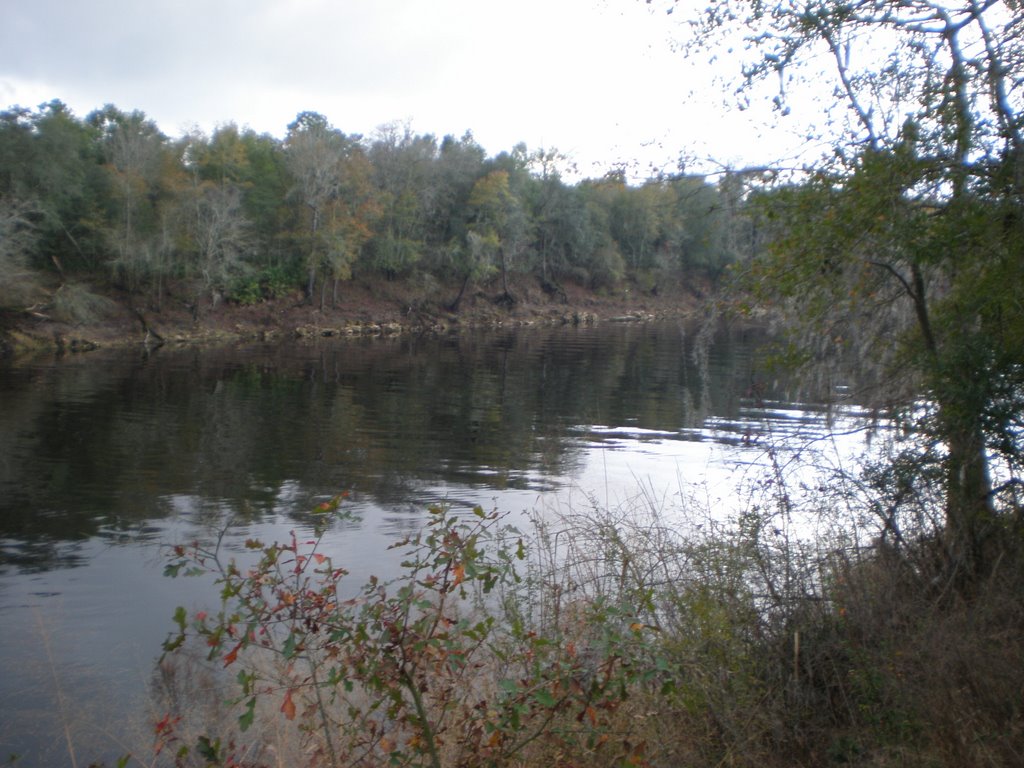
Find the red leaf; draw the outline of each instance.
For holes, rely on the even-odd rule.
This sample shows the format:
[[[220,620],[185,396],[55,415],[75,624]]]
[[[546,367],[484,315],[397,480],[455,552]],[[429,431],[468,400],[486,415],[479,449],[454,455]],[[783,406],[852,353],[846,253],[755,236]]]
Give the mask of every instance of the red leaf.
[[[454,581],[452,585],[453,588],[459,586],[464,580],[465,574],[465,570],[464,566],[460,563],[455,565],[453,570],[454,572]]]
[[[294,720],[296,713],[296,707],[292,699],[292,692],[290,688],[286,693],[280,710],[289,721]]]
[[[176,723],[180,720],[180,717],[174,717],[168,712],[163,718],[156,723],[155,728],[155,733],[158,735],[171,731]]]
[[[239,643],[227,654],[224,657],[224,665],[225,667],[233,663],[237,660],[238,652],[242,647],[244,643]]]

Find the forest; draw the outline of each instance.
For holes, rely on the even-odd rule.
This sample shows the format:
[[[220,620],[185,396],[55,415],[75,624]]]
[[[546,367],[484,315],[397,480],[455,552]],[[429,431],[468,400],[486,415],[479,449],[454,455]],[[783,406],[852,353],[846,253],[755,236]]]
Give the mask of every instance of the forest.
[[[531,150],[522,144],[490,158],[469,132],[461,137],[416,135],[407,124],[384,124],[370,137],[345,134],[316,112],[299,113],[282,140],[231,124],[171,140],[140,111],[125,112],[109,104],[80,119],[56,99],[35,109],[10,108],[0,114],[0,308],[9,313],[31,310],[73,322],[88,322],[112,290],[159,311],[171,285],[196,316],[222,299],[247,305],[302,289],[307,301],[322,308],[342,303],[344,283],[356,276],[372,281],[415,280],[417,285],[453,284],[448,308],[456,311],[467,286],[500,278],[500,302],[515,303],[514,279],[530,275],[552,297],[563,296],[567,280],[591,290],[606,289],[629,277],[648,291],[665,280],[713,279],[749,248],[753,230],[742,214],[741,184],[731,176],[713,184],[701,176],[679,174],[630,185],[623,169],[572,184],[564,180],[571,162],[554,150]]]

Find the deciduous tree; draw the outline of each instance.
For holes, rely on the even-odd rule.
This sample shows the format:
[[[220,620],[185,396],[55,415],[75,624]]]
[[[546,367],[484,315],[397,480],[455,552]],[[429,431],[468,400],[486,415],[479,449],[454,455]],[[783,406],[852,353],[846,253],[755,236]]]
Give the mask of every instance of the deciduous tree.
[[[420,261],[427,247],[427,225],[434,208],[438,191],[434,173],[438,147],[435,139],[432,135],[415,136],[408,125],[393,123],[381,127],[369,149],[368,155],[373,169],[373,177],[379,198],[380,214],[372,249],[374,266],[390,278],[407,273]]]
[[[307,276],[306,296],[311,302],[318,272],[326,268],[336,277],[344,276],[354,257],[353,249],[346,247],[338,248],[339,211],[330,209],[340,201],[347,185],[354,180],[348,174],[353,158],[363,154],[357,138],[349,137],[332,126],[323,115],[311,112],[302,112],[290,126],[284,147],[288,167],[295,181],[293,194],[306,209],[305,241]],[[363,167],[362,159],[356,159],[356,167]],[[324,231],[325,224],[330,224],[333,231]]]
[[[170,240],[167,236],[167,222],[160,209],[163,175],[173,161],[169,155],[166,138],[152,121],[139,111],[127,113],[109,105],[89,115],[87,122],[96,129],[102,157],[110,184],[108,223],[108,237],[112,253],[111,268],[130,291],[135,291],[151,278],[159,278],[167,271]]]
[[[525,215],[520,201],[510,187],[510,173],[504,170],[493,170],[478,180],[471,191],[467,204],[470,214],[469,234],[473,236],[469,243],[472,248],[491,255],[501,271],[504,302],[514,303],[515,299],[511,291],[508,279],[514,257],[525,239]]]
[[[872,374],[882,396],[916,437],[914,460],[900,481],[914,485],[934,476],[944,499],[944,544],[948,571],[962,584],[970,584],[993,568],[1003,543],[1007,510],[1017,510],[1021,457],[1021,412],[1024,407],[1024,311],[1017,290],[1024,277],[1024,113],[1024,17],[1017,5],[989,0],[786,0],[769,4],[728,0],[713,3],[694,21],[696,47],[731,46],[742,58],[742,93],[749,93],[766,82],[780,86],[773,97],[781,115],[794,92],[821,94],[825,76],[832,78],[823,100],[835,102],[822,137],[832,141],[832,153],[809,168],[807,174],[769,197],[775,237],[769,256],[753,263],[746,285],[760,298],[785,312],[801,335],[806,360],[854,352]],[[885,522],[897,534],[896,499]]]

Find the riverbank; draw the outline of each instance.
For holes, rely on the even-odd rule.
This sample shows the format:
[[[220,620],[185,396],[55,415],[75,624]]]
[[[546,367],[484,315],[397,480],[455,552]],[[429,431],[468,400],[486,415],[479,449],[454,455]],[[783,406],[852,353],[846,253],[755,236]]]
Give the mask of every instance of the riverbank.
[[[646,291],[629,284],[612,291],[595,292],[568,283],[554,293],[544,291],[536,281],[522,281],[511,289],[512,300],[496,285],[483,286],[463,296],[456,312],[451,306],[459,286],[419,286],[407,281],[385,282],[356,280],[343,284],[334,307],[328,298],[322,310],[318,301],[310,305],[299,292],[246,306],[228,301],[208,302],[196,312],[190,296],[170,288],[158,306],[126,293],[103,296],[103,310],[84,322],[70,321],[44,307],[0,318],[0,357],[34,352],[79,353],[101,348],[138,345],[225,343],[255,339],[274,340],[412,333],[450,333],[464,328],[539,325],[577,325],[601,322],[632,322],[693,315],[704,305],[707,285],[662,286]]]

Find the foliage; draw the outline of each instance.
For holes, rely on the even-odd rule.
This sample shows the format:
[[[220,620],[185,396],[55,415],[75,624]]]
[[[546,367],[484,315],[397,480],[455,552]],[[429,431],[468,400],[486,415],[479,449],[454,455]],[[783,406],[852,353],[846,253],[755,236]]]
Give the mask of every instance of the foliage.
[[[248,224],[242,212],[241,191],[237,186],[218,185],[208,182],[193,185],[191,205],[193,213],[190,230],[194,251],[194,258],[190,266],[198,273],[200,289],[216,293],[224,290],[244,268],[243,258],[248,245]]]
[[[408,274],[421,259],[430,242],[429,222],[435,211],[439,193],[436,164],[437,144],[433,135],[415,136],[409,125],[390,124],[380,127],[368,150],[380,216],[376,223],[376,235],[373,239],[372,264],[390,279]]]
[[[5,197],[0,197],[0,269],[4,275],[4,279],[0,286],[0,309],[17,309],[26,307],[38,300],[41,295],[40,277],[30,269],[28,263],[28,253],[36,236],[31,220],[32,209],[27,203],[20,203]]]
[[[164,135],[144,113],[106,105],[80,120],[57,100],[33,110],[16,107],[0,113],[0,192],[5,210],[21,211],[18,238],[5,237],[2,269],[8,308],[23,310],[47,298],[47,290],[68,278],[85,279],[102,294],[103,283],[123,289],[159,310],[167,296],[182,296],[195,313],[225,296],[257,301],[256,276],[269,269],[304,287],[309,301],[338,303],[340,284],[354,276],[482,283],[500,274],[503,300],[513,303],[513,279],[535,278],[547,292],[564,295],[559,280],[610,288],[639,271],[659,270],[658,278],[684,279],[695,271],[716,277],[723,264],[751,255],[731,240],[748,219],[741,206],[726,204],[726,187],[695,176],[665,177],[632,187],[621,173],[600,181],[567,182],[561,173],[572,165],[554,149],[528,150],[523,144],[490,159],[469,133],[459,138],[414,134],[408,125],[387,125],[370,138],[345,134],[316,112],[299,113],[283,140],[226,123],[207,135],[195,131],[175,140]]]
[[[306,293],[311,302],[318,273],[324,271],[320,305],[323,310],[326,280],[329,275],[335,282],[351,278],[351,268],[370,233],[369,221],[373,214],[373,207],[366,204],[369,170],[365,155],[358,143],[358,137],[348,137],[330,125],[322,115],[304,111],[290,126],[285,145],[286,163],[296,183],[291,192],[303,207],[301,219],[307,222],[305,231],[298,238],[305,243],[308,277]]]
[[[97,132],[100,158],[108,187],[106,220],[101,229],[109,244],[110,267],[115,277],[132,291],[156,284],[169,273],[170,241],[163,212],[154,202],[172,195],[176,183],[169,147],[156,125],[140,112],[125,113],[110,105],[87,116],[87,122]]]
[[[243,305],[250,305],[286,296],[292,291],[299,280],[298,275],[289,273],[286,269],[278,267],[269,267],[258,271],[253,271],[237,276],[228,287],[227,295],[229,299]]]
[[[1014,286],[1024,277],[1021,111],[1022,19],[1019,11],[994,2],[921,0],[848,3],[714,3],[694,20],[694,47],[741,44],[742,90],[747,95],[771,77],[781,84],[774,103],[785,113],[792,92],[827,79],[834,87],[830,123],[822,132],[833,153],[798,176],[776,176],[782,183],[758,196],[770,245],[740,276],[746,294],[783,317],[804,362],[813,365],[854,360],[878,407],[887,409],[911,437],[893,471],[902,467],[904,486],[912,477],[933,479],[944,498],[945,559],[952,579],[967,590],[995,564],[1008,543],[1006,525],[1020,510],[1015,498],[1000,493],[1018,486],[1022,460],[1018,417],[1024,405],[1024,369],[1019,363],[1024,317]],[[886,519],[898,531],[913,520],[896,509]]]
[[[179,631],[164,644],[167,654],[183,648],[190,637],[204,642],[211,660],[236,670],[241,693],[239,727],[244,732],[253,725],[259,701],[272,698],[284,719],[299,724],[317,761],[331,765],[372,765],[513,764],[532,748],[635,751],[611,729],[616,711],[637,679],[642,627],[621,604],[596,599],[576,616],[580,626],[528,624],[532,598],[519,572],[527,555],[521,534],[478,508],[468,520],[438,507],[425,530],[394,546],[403,549],[402,575],[390,582],[371,577],[359,590],[347,591],[346,571],[323,551],[320,537],[302,542],[295,533],[287,543],[246,542],[256,561],[248,565],[223,560],[219,547],[179,546],[167,568],[169,575],[211,573],[216,579],[224,605],[215,615],[200,611],[191,616],[181,607],[174,616]],[[168,715],[158,729],[162,743],[174,741],[174,715]],[[328,519],[340,503],[337,497],[316,509]],[[199,750],[218,749],[219,742],[208,735]]]

